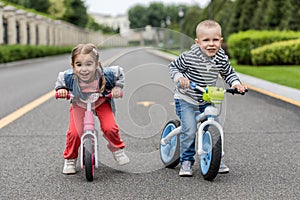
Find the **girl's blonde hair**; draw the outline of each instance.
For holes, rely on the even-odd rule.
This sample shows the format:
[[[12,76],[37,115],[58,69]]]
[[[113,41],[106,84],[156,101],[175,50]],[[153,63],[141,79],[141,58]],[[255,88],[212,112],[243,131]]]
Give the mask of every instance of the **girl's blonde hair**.
[[[99,64],[100,69],[101,73],[100,76],[101,85],[99,89],[101,94],[103,92],[105,88],[106,80],[105,78],[103,69],[101,64],[99,61],[99,53],[97,48],[96,45],[89,43],[87,44],[79,44],[75,47],[72,49],[71,56],[71,60],[72,64],[74,64],[76,56],[80,54],[88,54],[94,59],[95,63]]]
[[[78,44],[77,46],[72,49],[71,58],[72,64],[74,64],[75,59],[77,55],[82,54],[87,54],[91,55],[91,57],[95,60],[93,61],[98,62],[99,60],[99,54],[97,48],[94,44]]]

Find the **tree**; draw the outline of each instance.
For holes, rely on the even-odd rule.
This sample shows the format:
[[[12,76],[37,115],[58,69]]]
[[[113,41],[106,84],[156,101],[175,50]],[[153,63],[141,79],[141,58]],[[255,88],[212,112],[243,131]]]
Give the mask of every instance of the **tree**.
[[[85,27],[88,22],[88,18],[87,9],[85,6],[83,1],[79,0],[64,0],[64,4],[66,8],[66,10],[62,18],[62,20],[64,20],[68,22],[83,28],[85,28]]]
[[[165,20],[166,18],[166,14],[164,4],[160,3],[151,3],[148,8],[147,11],[147,24],[152,26],[153,27],[161,27],[161,22]]]
[[[128,16],[130,23],[130,28],[134,29],[138,28],[142,28],[146,26],[147,24],[147,8],[141,5],[136,5],[128,10]]]
[[[233,13],[230,19],[228,19],[228,32],[229,34],[234,33],[239,31],[239,19],[241,16],[241,12],[244,2],[244,0],[237,0],[234,2],[234,6],[232,10]]]
[[[300,17],[300,1],[298,0],[292,0],[291,2],[293,6],[292,8],[291,17],[289,22],[288,29],[293,30],[300,30],[300,25],[299,21]]]
[[[220,24],[222,27],[222,34],[224,38],[225,41],[228,36],[229,36],[229,31],[230,29],[228,21],[229,21],[234,13],[233,14],[232,9],[234,6],[234,2],[230,1],[225,1],[222,6],[222,9],[216,14],[215,15],[215,20],[220,23]]]
[[[253,14],[255,10],[257,7],[257,0],[245,0],[242,9],[241,7],[241,11],[239,20],[238,24],[239,23],[238,29],[241,31],[245,31],[246,30],[251,29],[251,27],[250,25],[253,18]]]
[[[267,6],[268,1],[264,0],[259,0],[257,3],[257,7],[253,13],[253,17],[250,24],[251,29],[261,30],[266,29],[267,25],[264,23],[263,19],[265,15],[265,10]]]
[[[205,19],[205,16],[202,15],[203,10],[198,6],[194,6],[190,8],[186,11],[186,12],[183,24],[183,33],[184,33],[192,38],[195,38],[196,36],[196,27],[198,23],[204,19]]]
[[[287,0],[283,2],[283,4],[280,9],[281,17],[279,28],[281,30],[299,30],[300,28],[299,17],[300,19],[300,12],[299,7],[300,9],[300,4],[299,0]]]
[[[6,2],[8,2],[20,5],[25,7],[26,8],[34,9],[35,10],[41,12],[47,13],[49,8],[51,4],[49,1],[50,0],[33,0],[35,1],[29,0],[6,0]]]
[[[264,24],[266,24],[266,29],[271,29],[269,30],[278,29],[279,27],[279,26],[281,19],[282,14],[281,11],[281,6],[283,5],[284,1],[273,0],[269,0],[265,11],[264,13],[265,13],[263,20]]]
[[[48,10],[48,13],[51,15],[55,16],[57,18],[63,18],[63,16],[66,10],[66,7],[64,5],[64,0],[49,0],[51,4]]]

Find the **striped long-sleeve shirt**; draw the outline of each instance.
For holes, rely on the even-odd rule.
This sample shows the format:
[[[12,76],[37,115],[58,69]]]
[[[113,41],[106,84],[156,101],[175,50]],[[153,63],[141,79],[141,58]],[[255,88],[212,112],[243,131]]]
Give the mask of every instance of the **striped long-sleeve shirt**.
[[[195,82],[202,87],[211,86],[215,86],[217,82],[218,77],[219,73],[228,85],[232,86],[237,84],[241,84],[239,78],[232,67],[223,49],[220,49],[214,57],[208,57],[203,54],[198,46],[195,44],[191,46],[190,51],[182,53],[180,56],[169,64],[169,72],[173,81],[176,83],[175,90],[174,99],[182,99],[190,103],[195,104],[203,104],[202,96],[200,93],[190,89],[182,89],[177,86],[178,78],[183,77],[188,78],[190,81]]]

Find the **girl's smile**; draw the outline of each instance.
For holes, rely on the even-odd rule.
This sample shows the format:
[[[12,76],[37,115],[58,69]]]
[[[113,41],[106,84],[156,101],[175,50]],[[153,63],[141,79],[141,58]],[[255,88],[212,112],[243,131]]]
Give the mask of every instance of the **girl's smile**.
[[[73,66],[74,73],[77,75],[80,80],[86,82],[90,82],[94,80],[96,72],[98,66],[97,64],[91,56],[92,55],[86,54],[80,54],[76,56]]]

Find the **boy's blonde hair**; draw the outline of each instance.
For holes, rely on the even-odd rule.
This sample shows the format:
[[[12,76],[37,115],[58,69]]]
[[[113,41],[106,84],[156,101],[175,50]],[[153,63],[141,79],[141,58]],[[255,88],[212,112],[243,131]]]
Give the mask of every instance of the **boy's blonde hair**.
[[[197,25],[196,30],[196,37],[198,34],[201,30],[201,29],[206,28],[218,28],[220,31],[220,35],[222,35],[222,29],[219,23],[213,20],[205,20],[201,22]]]

